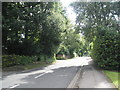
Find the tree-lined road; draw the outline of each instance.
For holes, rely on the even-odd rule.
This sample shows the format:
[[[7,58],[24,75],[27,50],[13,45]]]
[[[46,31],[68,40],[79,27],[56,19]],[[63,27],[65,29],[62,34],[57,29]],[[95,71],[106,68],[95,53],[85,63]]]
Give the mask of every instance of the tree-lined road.
[[[64,88],[68,87],[68,86],[76,74],[78,70],[79,70],[81,65],[87,65],[90,60],[90,58],[88,57],[79,57],[81,58],[76,58],[69,60],[57,60],[57,62],[56,63],[43,68],[44,69],[39,68],[41,69],[34,70],[27,72],[22,72],[18,74],[13,74],[8,76],[4,78],[3,77],[2,86],[4,88]]]

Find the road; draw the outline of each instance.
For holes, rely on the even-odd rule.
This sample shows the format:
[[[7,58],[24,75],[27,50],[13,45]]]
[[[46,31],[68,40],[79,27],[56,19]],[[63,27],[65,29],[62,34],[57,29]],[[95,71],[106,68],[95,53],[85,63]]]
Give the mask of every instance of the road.
[[[69,60],[57,60],[57,62],[53,64],[46,67],[40,68],[39,68],[35,70],[25,72],[17,73],[19,74],[14,74],[4,77],[2,81],[2,88],[66,88],[70,83],[76,74],[79,69],[80,69],[81,65],[83,65],[88,64],[89,60],[87,60],[91,57],[76,57],[78,58],[74,58]]]

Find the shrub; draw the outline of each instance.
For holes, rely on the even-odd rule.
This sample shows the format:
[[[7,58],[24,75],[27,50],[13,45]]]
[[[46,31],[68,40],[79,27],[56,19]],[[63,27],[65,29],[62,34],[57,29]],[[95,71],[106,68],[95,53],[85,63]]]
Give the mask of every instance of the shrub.
[[[96,64],[100,67],[105,69],[114,70],[118,70],[119,65],[120,53],[120,36],[119,34],[111,33],[107,33],[109,32],[105,33],[105,35],[97,37],[94,42],[93,46],[92,55],[91,55]]]
[[[56,57],[57,60],[66,60],[66,58],[64,57]]]
[[[37,57],[35,56],[29,57],[31,56],[26,56],[12,55],[3,55],[2,58],[2,65],[3,67],[7,67],[17,65],[24,65],[35,62],[36,60],[37,62]]]
[[[54,57],[48,57],[47,60],[48,63],[50,63],[56,60]]]
[[[3,55],[2,58],[2,67],[8,67],[18,65],[25,65],[36,62],[41,61],[42,62],[46,62],[50,63],[54,61],[56,59],[53,57],[48,57],[44,55],[36,56],[27,56],[13,55]]]
[[[37,61],[46,62],[53,62],[55,60],[54,56],[50,56],[52,57],[45,55],[39,55]]]

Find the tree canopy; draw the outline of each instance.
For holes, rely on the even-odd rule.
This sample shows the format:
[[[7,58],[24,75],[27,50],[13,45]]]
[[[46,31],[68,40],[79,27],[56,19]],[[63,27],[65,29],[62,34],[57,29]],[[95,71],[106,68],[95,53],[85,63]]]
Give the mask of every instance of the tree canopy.
[[[87,2],[89,3],[84,2],[76,3],[77,2],[71,4],[71,5],[74,9],[77,15],[76,24],[77,22],[77,28],[76,30],[80,32],[85,36],[86,40],[90,43],[91,51],[91,55],[92,57],[98,65],[99,66],[106,69],[118,69],[119,63],[118,61],[120,56],[120,50],[119,52],[120,46],[120,23],[119,19],[120,11],[120,2]]]
[[[2,16],[3,26],[3,55],[4,53],[9,54],[28,55],[40,54],[41,53],[48,55],[52,55],[56,52],[56,48],[52,48],[55,47],[57,47],[61,41],[60,39],[61,35],[61,32],[64,31],[66,23],[66,19],[64,13],[61,3],[53,2],[42,2],[38,3],[34,2],[35,3],[25,2],[13,2],[7,3],[9,2],[4,2],[3,5],[3,11],[4,11]]]

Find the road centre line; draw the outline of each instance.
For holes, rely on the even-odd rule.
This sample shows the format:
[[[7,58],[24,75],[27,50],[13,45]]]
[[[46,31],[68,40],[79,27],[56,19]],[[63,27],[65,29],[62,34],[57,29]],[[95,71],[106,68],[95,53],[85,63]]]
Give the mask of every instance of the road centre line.
[[[10,87],[10,88],[14,88],[20,85],[21,84],[17,84],[15,85]]]
[[[44,73],[39,75],[33,78],[38,78],[46,74],[47,72]]]

